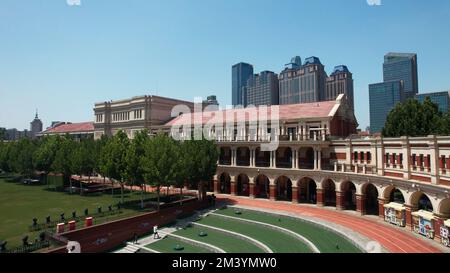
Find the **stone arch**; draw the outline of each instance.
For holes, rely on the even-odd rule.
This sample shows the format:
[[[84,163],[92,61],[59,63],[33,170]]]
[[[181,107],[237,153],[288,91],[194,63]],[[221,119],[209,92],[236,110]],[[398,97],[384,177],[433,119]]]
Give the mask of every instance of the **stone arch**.
[[[255,177],[255,181],[254,192],[255,198],[263,198],[268,199],[270,196],[270,180],[267,175],[261,174]]]
[[[231,177],[228,173],[224,172],[219,177],[219,193],[226,194],[231,194]]]
[[[367,183],[362,186],[362,193],[364,196],[364,212],[365,214],[374,215],[378,215],[379,213],[379,203],[378,199],[379,197],[379,193],[377,188],[374,184],[370,183]]]
[[[405,194],[402,189],[400,189],[392,185],[391,185],[387,187],[386,187],[383,192],[382,195],[386,203],[394,202],[398,203],[403,204],[406,202]]]
[[[441,200],[438,205],[438,209],[437,211],[439,215],[444,217],[446,218],[450,218],[450,198],[446,198],[442,200]]]
[[[237,176],[236,185],[236,191],[237,195],[242,196],[249,196],[250,194],[250,183],[249,177],[245,174],[240,174]]]
[[[412,193],[409,200],[409,204],[411,205],[413,209],[422,210],[433,212],[434,208],[433,204],[430,197],[425,193],[421,191],[417,191],[413,193]]]
[[[276,179],[275,183],[276,187],[276,200],[279,200],[292,201],[292,183],[291,179],[285,176],[281,176]]]
[[[341,190],[343,197],[343,208],[347,210],[356,210],[356,184],[351,181],[345,181],[341,183]]]
[[[323,193],[324,197],[323,201],[325,206],[336,206],[336,183],[331,179],[327,178],[322,181],[321,186]]]
[[[299,203],[309,203],[316,204],[317,202],[317,185],[314,179],[308,177],[304,177],[299,180],[297,184],[298,190],[298,199]]]

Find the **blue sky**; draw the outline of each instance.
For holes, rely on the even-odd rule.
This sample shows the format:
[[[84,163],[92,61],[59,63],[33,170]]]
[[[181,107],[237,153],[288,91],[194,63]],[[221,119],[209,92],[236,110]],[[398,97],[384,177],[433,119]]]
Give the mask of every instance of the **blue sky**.
[[[280,72],[292,56],[298,55],[302,57],[319,56],[329,74],[335,65],[346,64],[354,75],[356,115],[362,129],[369,125],[368,84],[382,81],[382,64],[384,54],[391,51],[404,52],[416,52],[418,56],[420,92],[450,90],[450,0],[381,0],[381,6],[369,6],[366,0],[166,0],[81,0],[81,6],[69,6],[65,0],[2,0],[0,6],[0,127],[27,129],[37,107],[46,128],[53,119],[74,122],[93,120],[93,107],[95,102],[147,94],[153,94],[190,100],[197,96],[216,94],[222,106],[231,104],[231,65],[241,61],[252,63],[256,71],[269,70]]]

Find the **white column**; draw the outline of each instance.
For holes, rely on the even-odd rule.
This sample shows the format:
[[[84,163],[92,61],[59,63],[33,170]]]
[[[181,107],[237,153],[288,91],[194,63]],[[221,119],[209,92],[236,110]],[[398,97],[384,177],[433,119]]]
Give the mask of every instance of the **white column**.
[[[232,150],[232,166],[236,166],[236,156],[237,152],[236,148],[233,147]]]
[[[314,170],[317,170],[318,169],[317,160],[317,151],[314,147]]]
[[[273,151],[270,151],[270,166],[272,169],[273,165]]]
[[[436,137],[434,136],[428,136],[432,138],[430,145],[429,143],[430,151],[430,160],[431,180],[432,184],[437,184],[439,180],[439,156],[438,145],[436,142]]]
[[[317,152],[318,156],[318,170],[321,170],[321,149],[319,148]]]

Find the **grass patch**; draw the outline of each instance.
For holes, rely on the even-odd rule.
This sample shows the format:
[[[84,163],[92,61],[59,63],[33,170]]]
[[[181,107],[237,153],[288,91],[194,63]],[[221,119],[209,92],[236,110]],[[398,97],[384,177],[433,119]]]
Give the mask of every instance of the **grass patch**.
[[[263,253],[264,251],[255,245],[251,243],[246,241],[208,228],[191,226],[181,230],[175,232],[175,234],[195,240],[213,245],[218,247],[222,249],[228,253]],[[202,232],[206,232],[207,236],[202,237],[198,235]]]
[[[154,243],[147,245],[148,248],[158,251],[162,253],[209,253],[211,252],[207,249],[199,246],[195,246],[191,244],[187,243],[184,242],[176,238],[173,238],[169,236],[162,239]],[[174,249],[176,245],[181,245],[184,249],[182,250],[176,250]]]
[[[316,225],[290,217],[254,211],[238,209],[243,213],[239,215],[235,213],[235,209],[231,208],[227,208],[216,212],[216,213],[245,219],[257,221],[283,227],[299,234],[310,240],[322,253],[360,253],[361,251],[351,242],[343,237],[333,232]]]
[[[255,224],[245,223],[237,220],[227,219],[212,214],[199,221],[199,223],[216,227],[236,232],[248,236],[261,242],[268,246],[273,252],[280,253],[311,253],[311,251],[306,244],[284,233],[263,226],[259,226]]]
[[[84,215],[84,209],[88,209],[90,214],[96,213],[98,207],[102,207],[102,211],[107,211],[108,205],[113,205],[120,201],[120,196],[106,193],[96,196],[83,196],[48,190],[46,185],[25,185],[18,183],[7,183],[0,178],[0,241],[8,240],[7,249],[20,246],[22,245],[22,236],[29,235],[29,242],[33,242],[42,231],[30,232],[29,227],[32,223],[32,218],[37,218],[39,223],[45,223],[45,217],[49,215],[52,221],[59,219],[61,213],[65,213],[65,218],[70,219],[72,215],[72,211],[76,211],[78,217]],[[144,211],[132,208],[123,208],[119,214],[97,218],[94,218],[94,224],[102,223],[127,217],[143,213]],[[126,195],[125,201],[141,199],[141,192],[133,192]],[[77,222],[77,229],[83,226],[83,222]],[[147,198],[151,194],[146,194]]]

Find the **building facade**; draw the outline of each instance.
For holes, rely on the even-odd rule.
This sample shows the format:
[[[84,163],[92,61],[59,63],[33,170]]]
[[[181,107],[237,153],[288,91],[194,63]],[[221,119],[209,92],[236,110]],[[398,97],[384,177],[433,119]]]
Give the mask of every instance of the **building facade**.
[[[394,81],[403,81],[405,95],[405,99],[412,98],[418,93],[418,88],[417,55],[413,53],[389,53],[384,56],[383,71],[383,82]]]
[[[341,65],[335,67],[331,75],[326,78],[326,86],[325,91],[324,100],[334,100],[341,94],[345,94],[348,98],[351,108],[354,109],[354,91],[352,74],[345,65]]]
[[[246,101],[246,93],[245,88],[247,81],[253,74],[253,66],[250,64],[241,62],[232,66],[232,105],[234,106],[241,105],[245,107],[247,105],[245,99]]]
[[[215,95],[211,95],[207,97],[207,99],[202,101],[202,107],[203,109],[209,106],[215,106],[219,107],[219,101],[218,103],[217,98]]]
[[[369,85],[369,96],[370,118],[370,127],[371,133],[376,133],[380,132],[384,126],[387,116],[397,103],[404,101],[404,96],[403,81],[389,81],[391,82],[386,82],[374,84]]]
[[[305,60],[303,65],[299,66],[298,62],[292,63],[281,72],[279,76],[279,101],[280,105],[287,104],[295,104],[322,101],[324,100],[325,86],[325,80],[327,77],[324,67],[321,63],[319,58],[315,57],[310,57]]]
[[[444,91],[442,92],[434,92],[430,93],[418,94],[417,93],[416,98],[418,101],[423,103],[426,97],[430,98],[432,102],[437,104],[441,112],[446,113],[449,111],[450,107],[450,91]]]
[[[223,126],[224,131],[218,131],[212,126],[208,135],[215,140],[220,152],[216,174],[210,182],[210,190],[217,193],[287,202],[314,204],[318,206],[334,207],[338,210],[353,210],[362,214],[376,215],[386,220],[385,206],[394,202],[403,209],[406,228],[413,230],[417,228],[414,215],[425,212],[430,215],[432,222],[431,230],[435,239],[440,241],[440,228],[446,219],[450,218],[450,137],[439,136],[388,138],[353,135],[357,124],[344,95],[340,95],[335,102],[325,102],[274,106],[270,107],[271,111],[279,107],[279,127],[269,131],[264,127],[251,130],[248,126],[252,120],[246,117],[244,128]],[[198,124],[190,122],[197,119],[190,114],[179,116],[164,126],[168,133],[173,125],[183,124],[191,128]],[[236,116],[244,109],[234,109],[198,119],[201,125],[210,124],[212,116]],[[278,140],[278,145],[272,149],[265,150],[261,147],[272,139]],[[351,125],[352,130],[342,131],[343,124]]]
[[[58,123],[44,131],[37,134],[37,137],[41,137],[54,135],[65,136],[67,135],[72,137],[74,140],[92,139],[94,138],[94,122],[69,123],[65,122],[58,122]]]
[[[94,126],[94,138],[99,139],[103,135],[112,136],[120,130],[123,130],[131,139],[139,131],[146,129],[150,130],[154,126],[163,125],[167,122],[172,119],[172,112],[175,106],[181,106],[180,111],[176,111],[176,116],[183,112],[191,112],[194,108],[194,103],[186,101],[156,96],[142,96],[121,100],[105,102],[95,104],[94,111],[95,115]]]
[[[259,74],[254,75],[247,81],[246,88],[246,101],[247,105],[252,105],[256,106],[263,105],[279,105],[279,86],[278,75],[271,71],[264,71]]]

